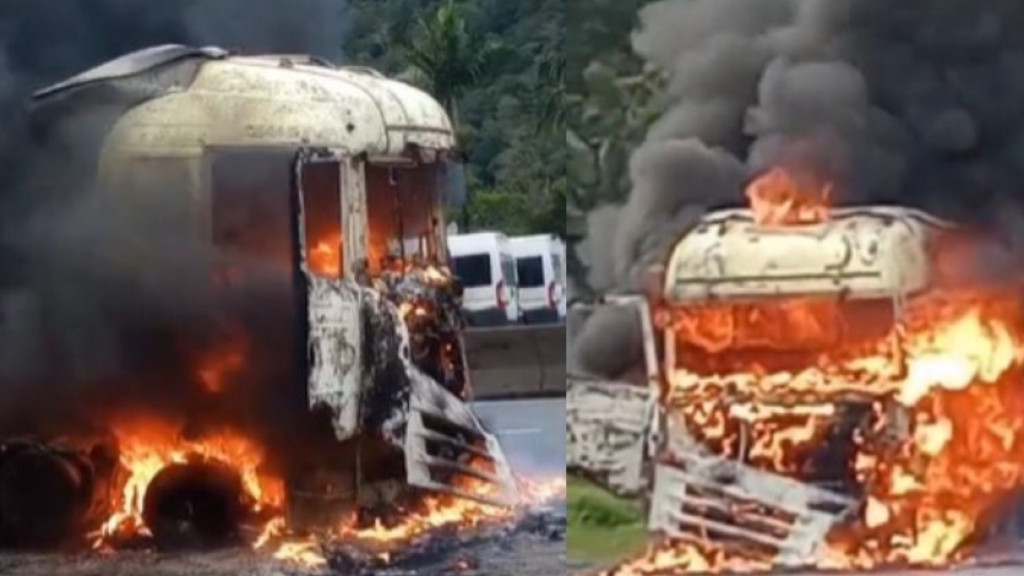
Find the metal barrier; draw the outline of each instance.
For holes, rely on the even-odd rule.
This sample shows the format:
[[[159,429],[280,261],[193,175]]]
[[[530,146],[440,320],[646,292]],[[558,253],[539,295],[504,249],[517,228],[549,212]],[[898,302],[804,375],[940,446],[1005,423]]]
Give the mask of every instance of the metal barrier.
[[[526,396],[564,395],[566,390],[566,324],[550,325],[509,326],[467,329],[464,334],[467,361],[476,399]]]

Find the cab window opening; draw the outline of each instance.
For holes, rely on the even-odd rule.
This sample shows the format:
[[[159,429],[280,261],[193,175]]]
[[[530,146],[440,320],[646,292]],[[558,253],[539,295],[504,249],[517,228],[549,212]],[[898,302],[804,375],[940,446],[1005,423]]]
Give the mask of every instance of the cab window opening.
[[[439,242],[442,223],[435,200],[439,192],[437,181],[438,166],[432,164],[412,166],[390,166],[369,164],[366,169],[368,237],[367,264],[371,274],[376,275],[388,270],[401,271],[413,263],[439,264],[442,257],[442,251]]]
[[[342,277],[343,237],[341,223],[341,189],[339,164],[335,162],[311,162],[302,167],[302,189],[304,213],[306,262],[310,272],[326,278],[338,279]]]

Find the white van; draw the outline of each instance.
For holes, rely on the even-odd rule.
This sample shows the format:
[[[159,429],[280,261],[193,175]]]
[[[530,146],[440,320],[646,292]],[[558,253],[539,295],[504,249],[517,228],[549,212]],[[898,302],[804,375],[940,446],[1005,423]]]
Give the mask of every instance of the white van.
[[[472,326],[489,326],[518,323],[520,315],[518,300],[515,262],[510,249],[508,238],[503,234],[494,231],[448,236],[448,249],[451,261],[452,272],[457,276],[463,287],[463,307],[468,324]]]
[[[565,244],[555,236],[546,234],[510,238],[511,251],[516,260],[517,275],[519,292],[519,305],[525,322],[531,324],[563,322],[566,315],[566,275]]]

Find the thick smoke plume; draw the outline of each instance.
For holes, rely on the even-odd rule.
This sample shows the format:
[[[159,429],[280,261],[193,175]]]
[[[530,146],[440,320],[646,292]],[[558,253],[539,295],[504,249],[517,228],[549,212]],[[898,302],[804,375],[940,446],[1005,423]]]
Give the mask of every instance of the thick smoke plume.
[[[340,56],[344,22],[345,0],[170,0],[155,2],[144,0],[67,0],[59,2],[0,2],[0,127],[0,174],[5,174],[0,193],[0,204],[4,209],[0,221],[2,231],[37,203],[40,193],[67,194],[66,190],[40,190],[46,182],[39,172],[26,174],[26,165],[32,165],[54,153],[69,153],[73,143],[43,133],[27,114],[28,97],[35,91],[124,54],[150,46],[171,43],[199,46],[212,45],[248,53],[310,53],[330,58]],[[98,137],[79,133],[75,138]]]
[[[106,406],[115,399],[145,398],[155,407],[188,404],[191,414],[205,410],[240,413],[246,394],[225,393],[221,406],[204,406],[196,396],[196,358],[228,342],[232,330],[218,321],[241,306],[259,311],[291,278],[274,270],[250,269],[249,274],[266,274],[267,282],[255,282],[256,289],[223,302],[210,289],[210,267],[222,257],[203,244],[175,216],[181,198],[161,193],[159,177],[138,192],[145,204],[122,204],[94,189],[98,153],[105,134],[122,109],[117,106],[94,106],[55,118],[46,107],[30,111],[31,93],[129,52],[159,44],[214,45],[245,53],[307,53],[338,59],[345,25],[343,0],[171,0],[160,2],[137,0],[70,0],[62,2],[0,2],[0,217],[0,431],[41,428],[44,416],[59,421],[88,410],[85,401]],[[247,383],[249,393],[281,375],[266,371],[263,382]],[[276,351],[286,350],[290,335],[282,331]],[[267,350],[248,349],[248,358],[268,357]],[[258,373],[260,366],[254,362],[246,369]],[[255,419],[267,413],[249,410]]]
[[[625,205],[592,214],[588,243],[611,247],[610,258],[593,259],[590,280],[607,291],[637,291],[642,267],[665,260],[670,245],[709,208],[742,204],[742,184],[759,171],[776,164],[796,165],[835,182],[835,203],[893,203],[922,208],[939,216],[992,231],[1017,253],[1024,249],[1024,49],[1024,3],[1007,0],[978,0],[973,2],[853,0],[664,0],[644,7],[633,41],[635,51],[666,74],[669,106],[632,159],[633,191]],[[580,363],[600,372],[603,347],[580,348]],[[607,333],[606,322],[595,328]]]

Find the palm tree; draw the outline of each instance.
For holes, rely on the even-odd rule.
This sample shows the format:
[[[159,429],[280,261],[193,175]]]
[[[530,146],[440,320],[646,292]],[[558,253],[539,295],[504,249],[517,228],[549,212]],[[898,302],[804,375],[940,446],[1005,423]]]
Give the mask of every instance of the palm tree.
[[[477,82],[488,60],[491,48],[482,37],[468,32],[464,18],[453,0],[447,0],[427,19],[420,19],[417,36],[410,45],[401,48],[406,60],[426,77],[430,93],[441,102],[452,118],[453,124],[458,125],[458,99],[465,89]]]
[[[567,116],[565,103],[566,91],[565,73],[566,59],[561,43],[546,43],[540,49],[537,57],[536,72],[537,81],[544,91],[540,104],[537,129],[540,133],[550,135],[565,133]]]

